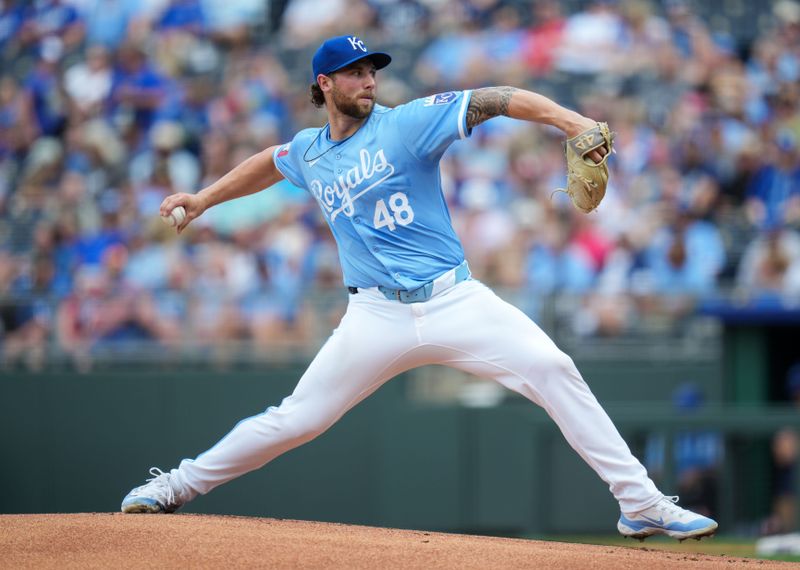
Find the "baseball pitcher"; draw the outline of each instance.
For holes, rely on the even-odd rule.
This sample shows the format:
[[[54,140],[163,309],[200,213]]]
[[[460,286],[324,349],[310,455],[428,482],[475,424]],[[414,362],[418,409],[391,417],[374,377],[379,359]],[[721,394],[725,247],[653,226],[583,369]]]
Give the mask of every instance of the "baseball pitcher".
[[[284,178],[307,190],[318,203],[336,240],[349,300],[344,317],[289,395],[278,405],[240,422],[211,449],[167,472],[151,469],[153,478],[124,497],[121,509],[127,513],[170,513],[197,496],[261,466],[324,432],[349,410],[397,374],[421,365],[440,364],[492,379],[546,409],[572,447],[608,485],[621,508],[618,531],[635,539],[661,533],[681,540],[713,535],[717,522],[677,506],[677,497],[664,496],[656,487],[603,410],[572,362],[534,322],[472,277],[441,190],[439,162],[446,149],[486,120],[500,115],[554,126],[565,132],[569,193],[578,209],[592,212],[604,195],[608,174],[606,163],[613,142],[608,128],[539,95],[508,86],[439,93],[391,109],[377,104],[377,72],[391,63],[389,54],[371,51],[358,36],[340,36],[324,41],[313,57],[312,103],[327,110],[328,124],[299,132],[290,143],[268,148],[243,162],[218,181],[196,194],[177,193],[163,200],[160,213],[165,217],[181,205],[187,214],[177,228],[179,232],[211,206],[265,189]]]

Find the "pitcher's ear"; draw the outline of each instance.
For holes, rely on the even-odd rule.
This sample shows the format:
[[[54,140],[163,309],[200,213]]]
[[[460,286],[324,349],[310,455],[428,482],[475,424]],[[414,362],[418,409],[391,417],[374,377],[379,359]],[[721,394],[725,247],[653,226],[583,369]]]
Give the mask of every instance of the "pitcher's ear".
[[[320,73],[317,77],[317,83],[320,87],[323,92],[331,90],[331,85],[333,81],[331,77]]]

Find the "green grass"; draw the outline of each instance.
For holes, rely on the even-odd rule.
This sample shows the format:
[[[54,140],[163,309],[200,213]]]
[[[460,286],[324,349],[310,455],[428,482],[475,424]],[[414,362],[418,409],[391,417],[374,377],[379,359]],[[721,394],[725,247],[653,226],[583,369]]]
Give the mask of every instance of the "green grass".
[[[633,539],[625,539],[619,536],[587,535],[560,535],[558,536],[549,536],[531,537],[542,540],[586,544],[617,546],[653,550],[661,550],[675,552],[698,553],[712,555],[722,555],[747,558],[757,558],[755,551],[755,539],[739,539],[724,537],[714,537],[697,541],[692,539],[681,542],[664,537],[650,537],[643,542]],[[800,562],[800,556],[781,555],[774,557],[769,557],[770,560]]]

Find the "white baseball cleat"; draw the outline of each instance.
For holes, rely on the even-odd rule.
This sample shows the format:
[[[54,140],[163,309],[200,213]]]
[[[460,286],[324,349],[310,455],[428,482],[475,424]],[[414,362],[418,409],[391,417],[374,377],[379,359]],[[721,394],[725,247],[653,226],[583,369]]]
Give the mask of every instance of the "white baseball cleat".
[[[185,503],[176,492],[170,482],[171,474],[162,472],[159,468],[152,467],[149,472],[154,477],[147,480],[146,484],[135,488],[124,498],[121,507],[122,513],[148,513],[152,514],[167,513],[172,513]]]
[[[668,536],[682,541],[688,538],[694,538],[698,540],[703,537],[712,536],[718,527],[717,521],[677,506],[678,496],[669,497],[665,496],[652,507],[636,513],[622,513],[617,526],[619,531],[623,536],[643,540],[650,536],[659,534]]]

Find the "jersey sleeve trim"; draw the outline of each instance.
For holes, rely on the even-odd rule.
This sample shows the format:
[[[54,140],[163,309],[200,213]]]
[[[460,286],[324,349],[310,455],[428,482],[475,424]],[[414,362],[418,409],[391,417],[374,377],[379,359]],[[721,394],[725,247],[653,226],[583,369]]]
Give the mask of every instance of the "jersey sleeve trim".
[[[459,138],[464,139],[471,134],[471,129],[467,128],[466,117],[468,105],[471,98],[472,90],[464,90],[458,117],[458,124]]]
[[[282,144],[277,147],[273,152],[273,162],[277,170],[282,174],[284,178],[290,181],[291,183],[300,188],[305,188],[305,186],[301,184],[292,176],[287,173],[285,168],[281,167],[281,166],[278,160],[278,153],[288,145]]]

